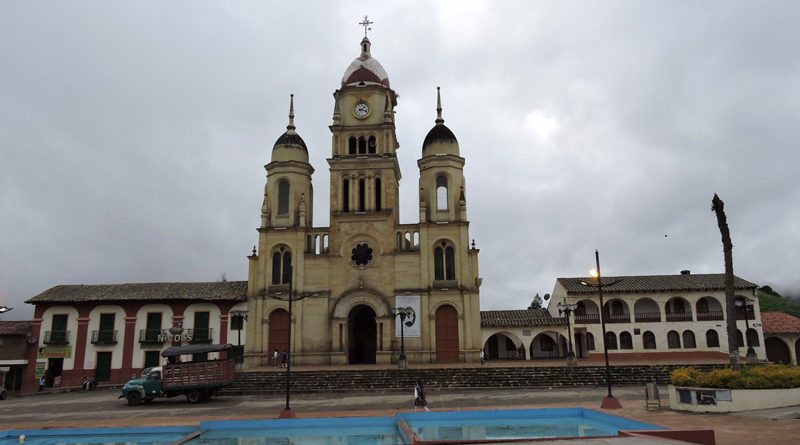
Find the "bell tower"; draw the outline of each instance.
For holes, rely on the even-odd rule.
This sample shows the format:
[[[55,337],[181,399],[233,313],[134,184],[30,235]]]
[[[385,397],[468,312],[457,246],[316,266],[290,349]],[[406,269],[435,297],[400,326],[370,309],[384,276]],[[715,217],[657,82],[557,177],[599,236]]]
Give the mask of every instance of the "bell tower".
[[[380,221],[393,225],[399,223],[399,204],[398,188],[401,175],[396,155],[399,146],[395,129],[394,109],[397,104],[397,94],[391,87],[386,71],[371,54],[371,43],[367,36],[365,24],[365,35],[360,44],[360,54],[348,67],[343,76],[340,89],[334,92],[333,121],[329,128],[332,133],[332,156],[328,160],[330,168],[330,218],[333,243],[337,241],[336,231],[339,223],[346,223],[356,218],[363,219],[365,215],[372,221]],[[331,248],[335,250],[337,246],[332,244]]]

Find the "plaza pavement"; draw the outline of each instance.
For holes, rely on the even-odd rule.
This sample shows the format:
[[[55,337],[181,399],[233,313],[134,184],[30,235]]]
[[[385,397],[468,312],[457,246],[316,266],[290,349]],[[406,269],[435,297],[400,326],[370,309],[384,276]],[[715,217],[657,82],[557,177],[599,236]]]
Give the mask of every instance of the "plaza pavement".
[[[49,393],[9,398],[0,402],[0,430],[14,429],[76,428],[182,425],[196,425],[202,420],[252,419],[276,418],[285,405],[285,395],[253,396],[227,396],[215,398],[208,402],[191,405],[182,397],[155,400],[152,404],[128,407],[124,399],[118,399],[119,388],[99,388],[86,393],[74,392]],[[717,444],[800,444],[800,408],[724,415],[701,415],[670,411],[667,400],[662,400],[663,411],[646,411],[644,404],[644,389],[638,386],[614,388],[614,394],[622,403],[624,409],[605,412],[673,429],[715,429]],[[600,410],[599,405],[606,392],[605,388],[528,389],[430,390],[428,399],[432,410],[580,407]],[[293,395],[291,405],[299,417],[391,416],[399,412],[412,411],[412,388],[403,392],[301,394]],[[652,439],[615,438],[574,441],[552,441],[560,445],[633,444],[663,444],[675,442]],[[551,441],[536,441],[541,444]]]

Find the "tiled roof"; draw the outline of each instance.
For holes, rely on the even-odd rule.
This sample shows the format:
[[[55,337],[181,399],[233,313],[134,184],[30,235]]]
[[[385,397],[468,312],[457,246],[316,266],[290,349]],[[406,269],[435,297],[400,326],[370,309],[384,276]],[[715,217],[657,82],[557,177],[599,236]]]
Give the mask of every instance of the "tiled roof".
[[[566,325],[566,320],[563,318],[553,318],[546,309],[534,309],[530,310],[504,310],[482,311],[480,313],[482,327],[497,326],[555,326]]]
[[[114,301],[169,300],[181,299],[186,300],[246,300],[247,281],[227,281],[223,282],[194,282],[172,283],[139,283],[96,285],[58,285],[26,301],[32,304],[44,302],[81,302]]]
[[[789,314],[778,312],[761,312],[761,319],[764,333],[780,334],[781,333],[790,334],[800,333],[800,319]]]
[[[724,290],[724,274],[680,274],[676,275],[630,276],[602,277],[603,291],[611,293],[659,292],[670,291],[701,291]],[[587,277],[578,277],[576,278],[558,278],[557,281],[571,294],[589,294],[597,292],[596,287],[583,285],[582,282],[593,284],[597,282],[595,278]],[[734,276],[734,289],[754,289],[758,285]],[[619,279],[618,283],[608,286],[604,283],[611,283]]]
[[[29,335],[31,329],[32,321],[0,321],[0,335]]]

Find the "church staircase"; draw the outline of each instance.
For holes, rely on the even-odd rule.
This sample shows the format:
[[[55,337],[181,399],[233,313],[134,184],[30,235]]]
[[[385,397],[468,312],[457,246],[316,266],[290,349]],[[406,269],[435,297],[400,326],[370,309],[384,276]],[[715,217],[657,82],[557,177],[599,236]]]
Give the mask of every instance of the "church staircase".
[[[544,367],[485,367],[405,369],[375,369],[291,371],[291,391],[297,393],[344,392],[364,392],[377,390],[400,391],[413,388],[415,380],[420,379],[428,388],[443,389],[537,388],[556,387],[606,386],[605,368],[601,366],[562,367],[548,366]],[[237,372],[232,386],[225,388],[221,394],[236,395],[274,394],[285,392],[286,371],[270,371]],[[629,385],[642,385],[655,380],[658,384],[667,385],[672,370],[689,365],[626,365],[611,367],[612,384],[616,386]],[[712,364],[696,365],[691,365],[702,372],[725,366]]]

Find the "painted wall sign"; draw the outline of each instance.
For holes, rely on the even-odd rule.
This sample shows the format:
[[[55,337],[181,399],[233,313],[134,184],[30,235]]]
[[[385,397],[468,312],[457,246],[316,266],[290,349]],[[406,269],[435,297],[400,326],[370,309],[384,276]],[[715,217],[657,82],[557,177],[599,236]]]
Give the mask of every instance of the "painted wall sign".
[[[38,348],[37,358],[41,359],[58,358],[71,358],[72,345],[45,345]]]
[[[43,361],[37,361],[35,367],[35,378],[39,378],[45,375],[47,362]]]
[[[395,297],[395,308],[411,308],[408,315],[405,320],[403,328],[403,333],[404,337],[421,337],[420,324],[421,324],[420,309],[420,295],[399,295]],[[400,318],[398,315],[395,320],[395,337],[401,337],[401,327]]]

